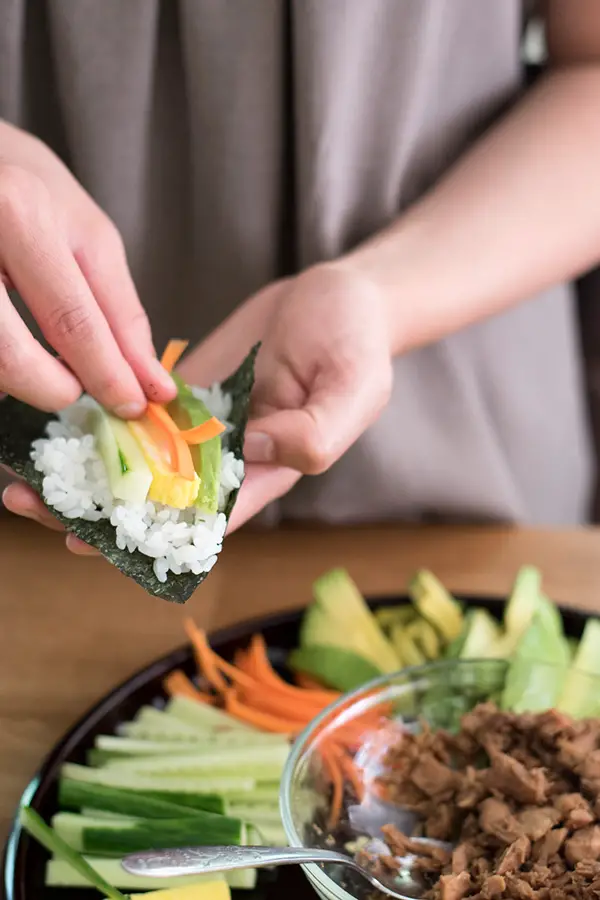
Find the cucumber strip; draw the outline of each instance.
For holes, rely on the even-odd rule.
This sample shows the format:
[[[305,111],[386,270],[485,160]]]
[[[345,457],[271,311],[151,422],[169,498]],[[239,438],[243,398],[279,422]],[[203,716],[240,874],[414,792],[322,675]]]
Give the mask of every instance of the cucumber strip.
[[[145,726],[153,728],[156,732],[166,736],[170,739],[176,739],[175,735],[196,738],[203,737],[204,733],[201,729],[152,706],[142,706],[132,722],[122,724],[117,730],[119,734],[124,734],[126,729],[132,726]]]
[[[225,776],[200,778],[194,777],[184,778],[168,776],[162,777],[150,773],[138,774],[128,769],[124,771],[106,768],[96,769],[66,762],[61,769],[61,777],[69,779],[124,789],[146,792],[151,792],[151,796],[157,796],[156,792],[193,795],[197,798],[202,798],[208,795],[221,797],[233,794],[237,796],[252,792],[256,786],[256,780],[250,777]]]
[[[227,811],[224,799],[217,795],[199,795],[192,792],[163,791],[145,788],[142,784],[138,790],[127,778],[125,786],[113,785],[62,777],[59,782],[59,805],[75,810],[83,806],[118,814],[138,816],[145,818],[180,818],[194,815],[198,809],[223,814]],[[79,766],[85,773],[91,771]]]
[[[203,729],[207,729],[215,731],[234,730],[253,733],[260,730],[250,725],[240,722],[225,712],[207,704],[179,696],[172,697],[166,706],[165,713],[190,725]]]
[[[250,823],[259,828],[266,826],[280,826],[282,822],[276,798],[272,804],[261,806],[262,805],[229,804],[227,808],[227,814],[234,818],[237,818]]]
[[[234,747],[257,748],[276,746],[290,748],[287,739],[281,735],[256,732],[256,734],[247,734],[239,732],[200,735],[192,741],[172,740],[163,739],[159,740],[140,739],[111,735],[98,735],[95,741],[95,749],[107,754],[107,758],[123,756],[145,756],[203,752],[218,752],[223,749],[227,750]]]
[[[50,852],[55,854],[61,858],[61,863],[69,870],[79,875],[84,886],[92,885],[106,897],[112,900],[126,900],[125,896],[113,886],[79,854],[60,838],[42,819],[35,811],[28,807],[23,807],[20,812],[20,823],[24,830]]]
[[[52,824],[55,831],[68,845],[79,852],[108,857],[121,857],[130,853],[159,848],[173,848],[197,844],[238,846],[247,842],[247,827],[239,820],[208,813],[192,818],[175,820],[159,819],[133,819],[129,821],[107,820],[89,818],[73,813],[59,813],[53,817]]]
[[[228,811],[237,805],[244,805],[250,807],[260,807],[269,806],[272,808],[278,808],[279,800],[279,783],[274,783],[270,785],[260,785],[256,787],[251,791],[243,793],[239,792],[232,792],[225,797],[226,807]]]
[[[95,809],[91,807],[82,807],[78,810],[82,816],[93,818],[104,821],[130,822],[142,817],[130,816],[99,809]],[[181,810],[184,816],[191,811],[179,806],[177,810]]]
[[[223,777],[234,773],[238,776],[246,775],[258,781],[276,781],[281,777],[289,752],[288,744],[270,746],[249,748],[244,746],[233,748],[224,748],[217,752],[199,748],[194,752],[176,755],[157,755],[146,757],[124,757],[108,761],[105,765],[105,770],[111,772],[128,772],[140,774],[188,774],[200,777],[217,776]]]
[[[118,859],[98,858],[84,858],[87,863],[100,877],[124,890],[151,890],[157,888],[157,879],[153,877],[131,875],[123,869]],[[202,885],[219,880],[225,880],[232,889],[254,890],[258,876],[253,868],[225,873],[222,878],[214,875],[198,876],[194,875],[160,879],[160,886],[164,888],[174,888],[194,884]],[[89,883],[83,875],[61,859],[53,859],[48,862],[46,870],[45,883],[47,887],[86,887]],[[111,896],[117,900],[114,889]],[[121,894],[118,900],[124,900]]]
[[[260,840],[256,841],[252,840],[252,844],[256,843],[260,845],[277,847],[288,846],[288,840],[282,824],[277,825],[267,824],[263,824],[257,823],[252,829],[259,835]]]

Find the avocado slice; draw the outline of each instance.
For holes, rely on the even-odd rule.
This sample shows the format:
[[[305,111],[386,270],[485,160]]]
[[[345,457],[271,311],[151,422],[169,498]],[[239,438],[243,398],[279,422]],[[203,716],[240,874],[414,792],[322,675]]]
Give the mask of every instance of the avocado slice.
[[[300,644],[302,648],[315,645],[336,646],[370,661],[381,672],[394,672],[400,668],[399,660],[392,645],[386,638],[355,584],[345,570],[335,569],[321,576],[313,585],[315,601],[306,611],[300,631]]]
[[[288,665],[295,671],[310,675],[327,687],[344,692],[352,690],[385,673],[370,660],[365,659],[354,652],[332,645],[315,645],[295,649],[289,656]]]
[[[386,635],[394,625],[401,624],[406,625],[416,620],[417,616],[414,609],[411,605],[405,604],[406,605],[387,607],[381,607],[374,611],[374,615],[377,622]]]
[[[530,623],[537,608],[538,599],[542,593],[541,584],[541,572],[533,566],[522,566],[516,576],[510,596],[505,608],[504,619],[504,624],[507,635],[521,636]]]
[[[145,503],[154,477],[140,447],[125,422],[109,414],[99,406],[93,413],[91,422],[97,448],[105,467],[111,491],[115,499],[141,504]]]
[[[501,629],[499,624],[488,611],[482,608],[475,608],[467,613],[465,617],[465,625],[463,631],[459,637],[448,649],[446,656],[465,659],[472,659],[489,658],[495,656],[495,647],[501,634]]]
[[[501,701],[503,708],[516,712],[536,712],[552,708],[558,700],[570,662],[570,648],[563,632],[561,617],[556,608],[545,596],[540,595],[537,600],[536,609],[532,619],[518,643],[513,657],[509,665]]]
[[[460,605],[451,595],[439,580],[430,571],[420,570],[409,583],[409,594],[414,605],[420,615],[434,626],[447,644],[458,638],[462,631],[464,620],[463,613]]]
[[[215,514],[218,510],[219,492],[221,476],[222,450],[221,436],[190,448],[195,470],[200,478],[200,486],[195,504],[208,514]],[[174,373],[173,378],[177,387],[177,396],[169,406],[169,411],[179,428],[186,429],[203,424],[212,417],[204,402],[195,397],[189,386],[178,376]]]
[[[537,609],[540,598],[546,598],[546,609],[550,615],[552,610],[556,620],[555,624],[557,629],[562,629],[562,623],[559,612],[544,595],[541,588],[541,572],[533,566],[523,566],[518,571],[504,612],[504,633],[498,636],[491,655],[497,658],[511,658],[515,652],[521,638],[530,624]]]
[[[403,666],[416,666],[421,665],[426,662],[426,656],[419,645],[413,632],[401,624],[392,627],[390,637],[397,654]]]
[[[600,620],[595,618],[587,621],[583,634],[570,666],[556,707],[575,718],[592,717],[600,715],[600,692],[598,692],[598,685],[600,678]]]

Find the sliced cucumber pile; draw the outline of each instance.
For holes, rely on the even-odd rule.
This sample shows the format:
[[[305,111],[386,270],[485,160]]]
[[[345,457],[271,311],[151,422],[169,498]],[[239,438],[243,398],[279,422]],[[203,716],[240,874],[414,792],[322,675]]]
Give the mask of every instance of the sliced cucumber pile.
[[[161,709],[143,706],[133,721],[121,724],[116,735],[99,735],[88,755],[88,765],[64,764],[58,784],[59,810],[48,826],[29,808],[22,811],[22,826],[52,854],[46,869],[46,886],[79,887],[91,884],[113,900],[121,900],[120,890],[148,890],[171,889],[165,900],[185,900],[183,889],[195,884],[194,900],[228,900],[230,888],[253,889],[256,883],[256,871],[238,871],[221,878],[193,876],[157,880],[130,876],[121,868],[119,858],[132,852],[197,844],[213,845],[286,844],[278,806],[279,782],[289,750],[289,740],[283,735],[266,734],[234,719],[222,711],[182,697],[174,697]]]

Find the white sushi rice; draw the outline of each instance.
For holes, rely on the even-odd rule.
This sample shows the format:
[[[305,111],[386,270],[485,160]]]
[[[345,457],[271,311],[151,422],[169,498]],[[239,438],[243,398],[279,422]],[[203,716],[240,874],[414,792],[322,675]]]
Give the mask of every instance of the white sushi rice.
[[[227,522],[222,511],[210,516],[195,508],[178,510],[155,503],[136,504],[113,501],[104,464],[96,449],[94,435],[85,432],[85,422],[95,402],[86,396],[47,425],[47,437],[34,441],[31,456],[37,470],[44,475],[42,489],[45,502],[67,518],[94,522],[109,519],[115,530],[115,543],[118,548],[132,553],[136,550],[153,559],[153,571],[160,582],[166,582],[169,574],[177,575],[190,572],[196,575],[210,572],[221,549]],[[244,463],[226,448],[225,434],[219,497],[219,511],[224,509],[230,493],[240,487],[244,472]],[[208,389],[193,388],[195,395],[204,401],[211,413],[226,422],[232,410],[231,397],[223,393],[217,384]]]

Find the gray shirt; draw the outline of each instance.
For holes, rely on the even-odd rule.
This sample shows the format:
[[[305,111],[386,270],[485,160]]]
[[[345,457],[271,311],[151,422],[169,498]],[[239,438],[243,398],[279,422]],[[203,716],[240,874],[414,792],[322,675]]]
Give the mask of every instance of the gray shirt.
[[[158,345],[174,334],[199,339],[255,290],[279,276],[340,254],[399,215],[430,185],[521,88],[520,44],[523,8],[514,0],[223,0],[0,0],[0,116],[38,134],[57,150],[122,231],[139,292],[151,316]],[[577,523],[586,518],[591,492],[592,462],[582,380],[581,357],[570,288],[560,285],[512,310],[396,361],[393,397],[382,417],[328,473],[303,481],[273,512],[287,517],[347,521],[457,517],[555,524]]]

